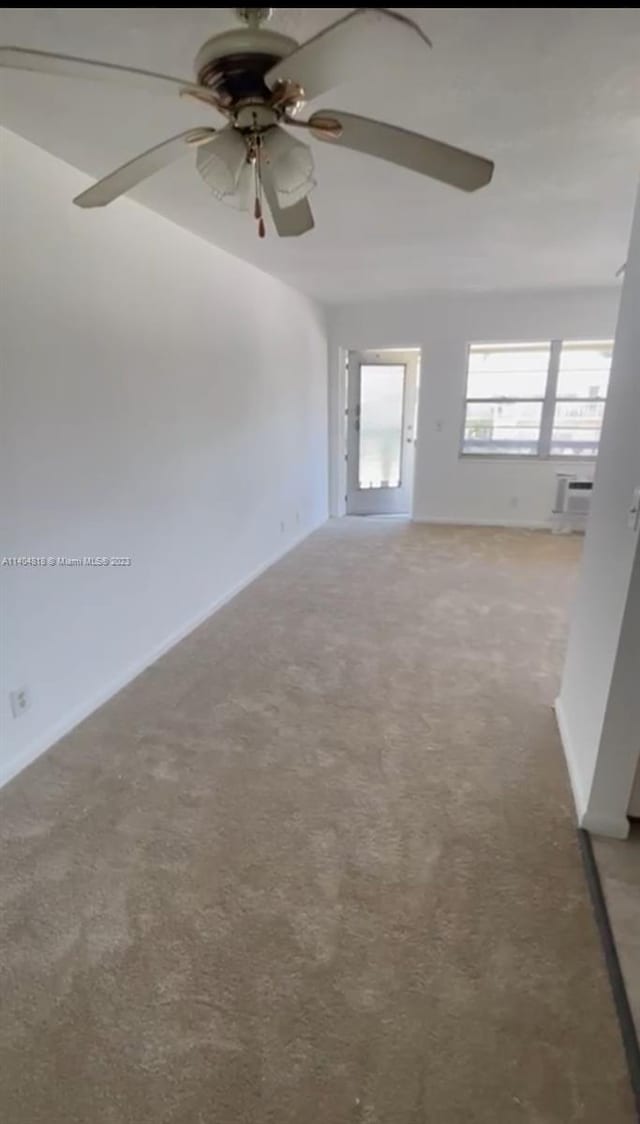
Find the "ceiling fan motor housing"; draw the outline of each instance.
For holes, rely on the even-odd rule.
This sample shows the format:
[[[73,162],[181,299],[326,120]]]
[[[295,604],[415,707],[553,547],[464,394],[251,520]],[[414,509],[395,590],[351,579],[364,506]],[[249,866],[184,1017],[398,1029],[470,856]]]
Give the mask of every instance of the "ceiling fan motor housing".
[[[270,68],[297,48],[297,42],[290,37],[270,30],[247,26],[214,36],[205,43],[196,56],[194,63],[195,74],[199,83],[212,90],[225,106],[232,107],[240,101],[267,102],[273,97],[263,77]]]

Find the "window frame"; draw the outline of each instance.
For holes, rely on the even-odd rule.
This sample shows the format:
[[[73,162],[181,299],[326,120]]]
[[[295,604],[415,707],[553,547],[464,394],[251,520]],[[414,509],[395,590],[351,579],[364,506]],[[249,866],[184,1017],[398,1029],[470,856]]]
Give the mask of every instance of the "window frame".
[[[604,403],[606,408],[607,397],[570,398],[557,396],[557,389],[563,343],[609,343],[613,346],[613,340],[556,339],[503,340],[475,340],[466,343],[466,371],[458,457],[480,461],[493,461],[507,462],[516,461],[533,462],[541,460],[565,463],[578,463],[593,464],[598,455],[570,455],[551,452],[556,404],[564,402],[583,402]],[[510,397],[500,396],[493,398],[468,397],[471,348],[487,347],[492,345],[500,345],[506,349],[510,346],[540,346],[549,345],[549,360],[543,397]],[[480,452],[466,451],[464,447],[468,404],[487,402],[507,405],[527,403],[542,404],[537,453]]]

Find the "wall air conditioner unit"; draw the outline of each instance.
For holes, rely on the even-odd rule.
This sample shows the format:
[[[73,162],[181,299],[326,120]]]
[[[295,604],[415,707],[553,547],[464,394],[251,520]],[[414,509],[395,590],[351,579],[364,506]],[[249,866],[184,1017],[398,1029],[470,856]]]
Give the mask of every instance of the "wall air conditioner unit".
[[[593,487],[593,480],[581,478],[574,474],[556,474],[556,492],[555,501],[552,513],[552,532],[561,533],[584,532],[588,518]]]

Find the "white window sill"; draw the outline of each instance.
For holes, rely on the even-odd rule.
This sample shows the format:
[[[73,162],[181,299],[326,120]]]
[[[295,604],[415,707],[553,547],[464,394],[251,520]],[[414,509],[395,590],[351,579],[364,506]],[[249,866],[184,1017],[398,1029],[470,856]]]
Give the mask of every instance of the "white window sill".
[[[481,462],[485,461],[505,463],[514,462],[545,463],[576,465],[595,465],[597,457],[575,457],[559,455],[551,455],[544,456],[536,454],[487,454],[458,452],[458,460]]]

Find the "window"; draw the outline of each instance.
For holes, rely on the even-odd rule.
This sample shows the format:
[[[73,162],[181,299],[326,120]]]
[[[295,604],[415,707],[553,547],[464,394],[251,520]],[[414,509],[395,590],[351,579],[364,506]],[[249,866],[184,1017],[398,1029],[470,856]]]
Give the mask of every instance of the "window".
[[[582,456],[593,457],[597,455],[608,387],[613,344],[606,342],[563,342],[561,346],[550,448],[551,455]]]
[[[609,341],[549,341],[540,343],[472,344],[469,350],[465,420],[462,447],[462,454],[489,455],[596,457],[605,406],[613,344]]]
[[[541,344],[472,345],[469,352],[466,413],[463,452],[484,454],[537,455],[551,349],[550,343]]]

